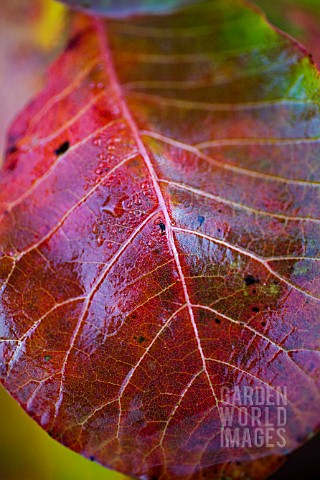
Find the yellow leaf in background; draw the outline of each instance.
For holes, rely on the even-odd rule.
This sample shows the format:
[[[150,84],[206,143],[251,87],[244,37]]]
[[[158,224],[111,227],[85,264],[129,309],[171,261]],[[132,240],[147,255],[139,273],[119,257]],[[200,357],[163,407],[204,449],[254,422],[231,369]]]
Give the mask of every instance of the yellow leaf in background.
[[[35,25],[35,29],[34,31],[37,44],[45,51],[52,51],[53,46],[57,44],[61,38],[65,36],[64,28],[66,24],[67,10],[63,5],[52,0],[42,0],[41,4],[41,13]]]
[[[0,165],[4,155],[5,141],[6,132],[15,115],[20,111],[36,92],[42,88],[45,71],[55,55],[63,46],[67,28],[67,11],[62,5],[51,0],[11,0],[6,2],[1,2],[0,29],[0,102],[1,106],[0,115]]]

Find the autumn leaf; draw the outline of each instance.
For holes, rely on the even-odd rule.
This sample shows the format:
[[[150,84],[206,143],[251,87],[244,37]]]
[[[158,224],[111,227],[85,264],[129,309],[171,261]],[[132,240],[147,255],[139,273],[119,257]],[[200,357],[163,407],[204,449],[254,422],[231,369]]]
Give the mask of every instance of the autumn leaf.
[[[66,50],[50,70],[47,87],[13,124],[8,137],[8,154],[0,179],[1,379],[6,388],[49,434],[75,451],[106,466],[139,478],[262,479],[276,468],[283,455],[292,451],[318,431],[320,398],[319,251],[319,74],[303,49],[271,27],[260,13],[240,0],[219,0],[186,7],[170,15],[138,17],[130,20],[106,20],[77,15],[73,35]],[[282,442],[221,445],[226,406],[242,411],[244,391],[263,391],[280,399],[287,413]],[[266,396],[260,405],[262,436],[267,435],[268,421],[275,426],[279,404],[270,405]],[[242,429],[238,416],[232,427]],[[245,409],[252,419],[252,404]]]

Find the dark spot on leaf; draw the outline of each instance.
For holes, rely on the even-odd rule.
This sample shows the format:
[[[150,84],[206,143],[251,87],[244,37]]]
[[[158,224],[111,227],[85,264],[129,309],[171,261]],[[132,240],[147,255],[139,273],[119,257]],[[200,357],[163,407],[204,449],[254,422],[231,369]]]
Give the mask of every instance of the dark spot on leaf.
[[[205,220],[205,217],[203,216],[198,215],[198,218],[199,226],[203,226],[202,225]]]
[[[166,230],[166,227],[164,223],[162,222],[160,222],[159,225],[160,229],[162,234],[164,234]]]
[[[244,281],[247,287],[248,286],[253,285],[260,282],[260,280],[259,279],[254,277],[255,276],[248,274],[250,275],[247,275],[244,279]]]
[[[66,48],[66,49],[70,51],[77,47],[80,43],[80,41],[83,37],[83,32],[80,33],[82,34],[78,34],[71,38]]]
[[[90,461],[94,461],[95,459],[95,457],[93,456],[91,456],[89,457]]]
[[[312,65],[313,64],[314,66],[315,62],[312,54],[307,55],[309,56],[309,59]]]
[[[261,310],[257,307],[254,307],[253,306],[252,311],[257,313],[258,312]]]
[[[69,149],[70,145],[69,141],[66,141],[60,145],[54,152],[57,156],[64,154],[68,149]]]
[[[7,148],[6,153],[7,155],[12,154],[18,151],[18,147],[15,145],[10,146],[12,147],[8,147],[8,150]]]
[[[214,320],[216,324],[221,324],[221,320],[217,318],[214,319],[216,320]]]
[[[146,340],[145,337],[141,336],[137,336],[139,337],[135,337],[136,341],[140,344],[144,342]]]
[[[264,328],[266,326],[266,322],[262,321],[264,322],[261,322],[261,324]]]

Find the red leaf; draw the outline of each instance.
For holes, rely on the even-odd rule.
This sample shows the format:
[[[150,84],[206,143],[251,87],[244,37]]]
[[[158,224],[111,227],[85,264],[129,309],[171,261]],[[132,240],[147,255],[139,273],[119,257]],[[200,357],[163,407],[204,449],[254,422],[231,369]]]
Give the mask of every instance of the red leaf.
[[[320,362],[319,347],[319,143],[319,75],[301,48],[273,30],[258,13],[236,0],[222,0],[187,9],[170,16],[134,19],[129,25],[123,21],[105,22],[78,16],[75,34],[64,54],[51,69],[48,86],[12,126],[9,138],[9,153],[0,180],[0,246],[2,380],[7,389],[52,436],[69,447],[112,468],[143,478],[161,477],[262,478],[276,467],[277,457],[294,449],[318,428]],[[252,443],[222,449],[222,421],[228,404],[235,404],[235,416],[251,390],[269,395],[258,407],[262,417],[262,445],[255,439],[257,424],[248,430]],[[272,428],[279,429],[279,407],[284,405],[287,417],[283,435],[285,442],[267,438],[268,416]],[[246,429],[236,416],[231,428]],[[252,415],[257,399],[244,407]]]

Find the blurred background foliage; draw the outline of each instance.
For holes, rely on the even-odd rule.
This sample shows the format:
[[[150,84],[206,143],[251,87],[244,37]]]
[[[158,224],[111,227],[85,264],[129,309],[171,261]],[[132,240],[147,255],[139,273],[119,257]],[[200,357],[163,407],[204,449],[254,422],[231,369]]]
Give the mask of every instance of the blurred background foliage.
[[[0,123],[0,166],[4,155],[6,131],[13,118],[43,85],[45,81],[45,71],[52,60],[63,47],[68,31],[68,12],[62,5],[51,0],[2,0],[0,20],[0,100],[1,104]],[[124,476],[105,469],[94,463],[88,461],[52,440],[34,421],[30,419],[18,404],[0,386],[0,480],[124,480]],[[264,10],[270,21],[302,42],[313,55],[315,61],[320,65],[320,0],[254,0],[256,4]],[[281,470],[274,478],[285,480],[286,476],[282,477]],[[315,447],[319,448],[318,440]],[[305,478],[311,478],[308,474]]]
[[[67,24],[68,13],[64,6],[51,0],[0,0],[0,102],[1,106],[0,119],[0,165],[4,155],[5,138],[8,127],[15,116],[37,91],[41,89],[45,81],[45,72],[54,57],[63,46],[68,29]]]

